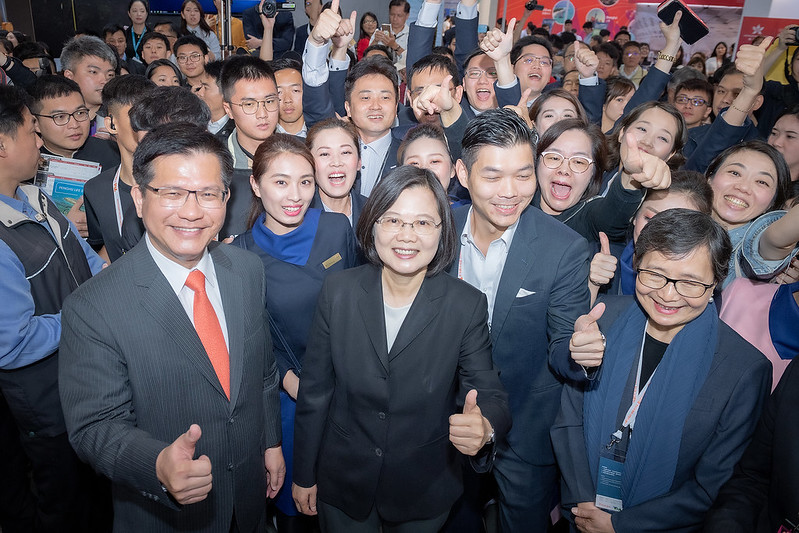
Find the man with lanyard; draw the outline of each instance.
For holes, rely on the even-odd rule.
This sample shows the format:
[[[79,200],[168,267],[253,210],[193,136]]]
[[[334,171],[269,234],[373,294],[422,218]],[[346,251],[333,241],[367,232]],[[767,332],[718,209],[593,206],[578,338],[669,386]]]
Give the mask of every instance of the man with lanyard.
[[[409,27],[407,23],[410,12],[410,5],[407,0],[391,0],[389,3],[389,18],[392,32],[388,33],[378,29],[373,33],[371,43],[376,43],[383,44],[390,48],[395,54],[395,59],[394,66],[400,74],[406,67],[406,53],[408,46]]]
[[[122,256],[126,249],[122,241],[122,227],[125,212],[133,208],[131,189],[134,184],[132,169],[133,154],[138,144],[138,139],[130,124],[129,110],[154,89],[155,85],[150,81],[138,76],[123,76],[112,80],[103,88],[103,99],[108,115],[105,119],[107,129],[115,138],[119,148],[121,161],[119,165],[106,170],[85,184],[84,194],[88,231],[88,243],[98,251],[99,255],[111,263]]]
[[[77,286],[102,269],[103,262],[78,235],[77,230],[58,210],[50,199],[36,186],[22,184],[36,174],[41,142],[34,129],[34,118],[25,105],[25,94],[17,87],[0,87],[0,262],[0,333],[0,393],[9,407],[1,413],[12,418],[0,420],[0,426],[14,425],[33,475],[19,477],[19,468],[9,469],[6,460],[1,465],[0,478],[4,487],[15,486],[25,492],[32,483],[36,500],[36,532],[104,531],[102,521],[110,512],[110,508],[102,509],[105,499],[94,494],[98,484],[89,469],[79,461],[68,441],[61,405],[57,378],[62,302]],[[87,517],[99,523],[80,522]],[[3,457],[14,452],[3,448]]]

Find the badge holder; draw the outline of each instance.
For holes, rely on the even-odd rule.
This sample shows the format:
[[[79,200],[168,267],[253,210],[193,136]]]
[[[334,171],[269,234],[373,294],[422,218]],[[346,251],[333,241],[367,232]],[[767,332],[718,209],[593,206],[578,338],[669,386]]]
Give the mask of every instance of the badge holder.
[[[621,512],[623,507],[621,488],[627,450],[617,445],[622,441],[622,433],[620,429],[614,433],[609,444],[603,447],[600,453],[597,480],[597,490],[595,500],[596,507],[609,512]]]

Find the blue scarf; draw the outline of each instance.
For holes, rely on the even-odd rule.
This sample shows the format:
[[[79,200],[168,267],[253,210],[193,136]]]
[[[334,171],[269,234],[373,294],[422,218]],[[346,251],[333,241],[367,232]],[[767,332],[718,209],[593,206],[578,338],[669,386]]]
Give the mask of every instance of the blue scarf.
[[[799,337],[796,333],[799,326],[799,307],[793,297],[793,293],[799,290],[799,282],[781,286],[773,297],[768,317],[770,334],[773,345],[782,360],[791,360],[799,353]]]
[[[637,274],[633,267],[634,246],[634,242],[631,240],[626,246],[621,254],[619,263],[620,269],[620,277],[621,294],[627,295],[631,295],[635,294],[635,286]]]
[[[709,304],[701,315],[686,325],[672,340],[655,372],[639,410],[627,453],[621,488],[623,505],[627,508],[650,500],[670,491],[675,473],[685,421],[706,378],[714,356],[718,338],[718,316],[715,306]],[[647,317],[637,303],[630,306],[615,322],[607,333],[607,348],[598,379],[590,383],[584,395],[584,436],[592,479],[596,482],[600,451],[610,440],[612,433],[618,429],[617,423],[620,407],[625,413],[632,400],[632,394],[625,391],[631,371],[636,373]]]
[[[252,233],[255,243],[265,252],[276,259],[295,265],[301,266],[307,263],[317,231],[322,210],[309,208],[306,212],[302,223],[289,233],[282,235],[275,234],[264,225],[265,213],[260,215],[253,226]]]

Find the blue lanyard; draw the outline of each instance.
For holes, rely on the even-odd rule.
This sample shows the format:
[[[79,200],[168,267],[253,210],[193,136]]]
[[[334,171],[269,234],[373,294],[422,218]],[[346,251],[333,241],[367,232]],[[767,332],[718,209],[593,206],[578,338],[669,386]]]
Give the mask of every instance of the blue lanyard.
[[[134,56],[139,59],[139,55],[138,48],[140,43],[143,38],[143,37],[146,32],[146,27],[137,41],[133,27],[132,25],[131,27],[132,41],[133,46]]]

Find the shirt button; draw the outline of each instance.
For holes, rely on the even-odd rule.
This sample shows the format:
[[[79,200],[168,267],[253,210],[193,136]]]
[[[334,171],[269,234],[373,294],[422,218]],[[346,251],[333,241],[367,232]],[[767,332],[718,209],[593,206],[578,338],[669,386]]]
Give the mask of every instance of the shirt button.
[[[233,417],[229,418],[228,423],[228,424],[232,425],[234,423],[234,419]]]
[[[378,414],[378,418],[381,420],[385,420],[386,416],[387,415],[383,412],[379,412]]]
[[[228,472],[229,471],[233,471],[234,469],[234,465],[233,463],[229,463],[227,467]]]
[[[375,451],[375,455],[378,457],[382,457],[383,453],[382,449],[378,448],[376,448]]]

